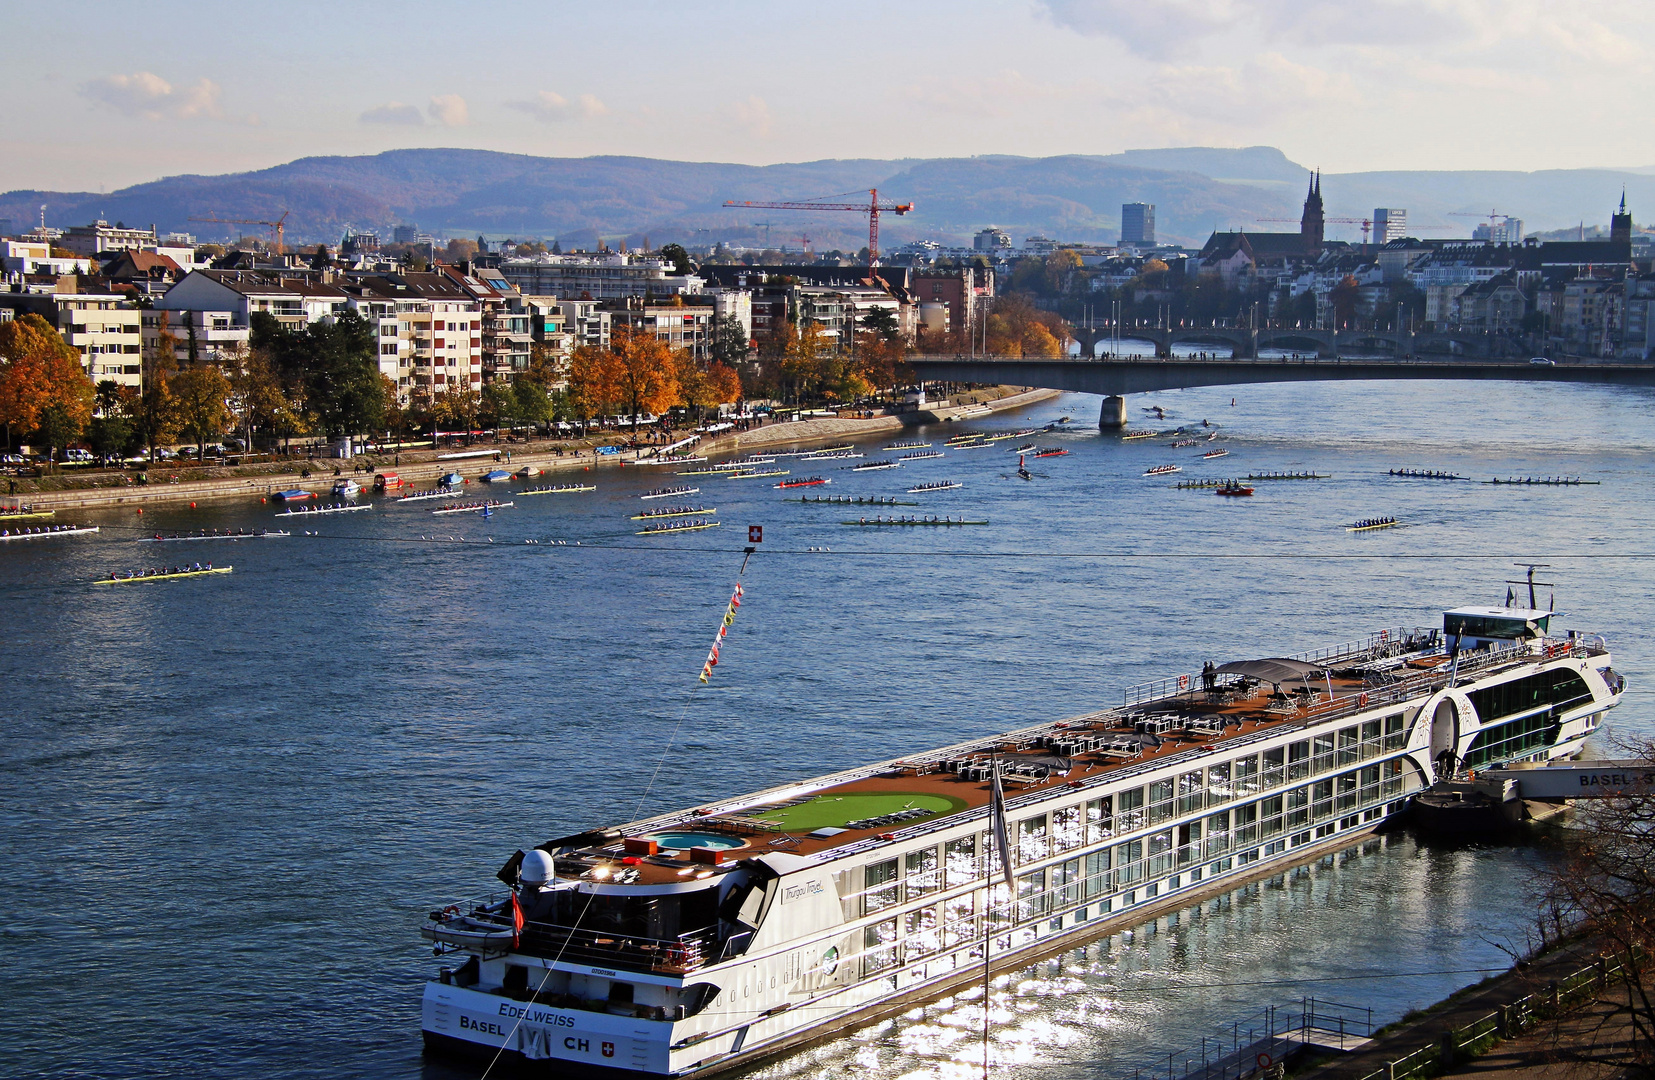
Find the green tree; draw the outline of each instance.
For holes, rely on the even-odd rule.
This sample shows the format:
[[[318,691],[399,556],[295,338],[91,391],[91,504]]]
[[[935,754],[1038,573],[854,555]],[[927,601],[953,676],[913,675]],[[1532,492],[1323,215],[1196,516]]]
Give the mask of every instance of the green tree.
[[[485,385],[482,391],[479,406],[479,414],[484,424],[495,428],[497,441],[501,428],[514,427],[517,420],[517,398],[510,383],[495,381]]]
[[[227,403],[232,393],[231,383],[215,364],[202,364],[181,373],[173,380],[172,388],[176,401],[176,414],[180,432],[196,444],[199,457],[207,440],[218,440],[233,418]]]
[[[51,400],[41,411],[38,424],[38,431],[42,440],[52,452],[54,460],[61,459],[65,451],[71,443],[79,439],[86,426],[86,417],[69,404],[60,400]]]
[[[329,322],[313,323],[303,332],[307,397],[323,431],[330,436],[363,433],[382,429],[384,406],[374,329],[357,311],[346,311]]]
[[[863,328],[878,335],[884,342],[891,343],[897,341],[901,335],[897,319],[893,312],[884,308],[876,308],[861,319]]]
[[[138,437],[153,459],[155,450],[160,446],[173,440],[176,434],[177,404],[171,390],[167,373],[157,367],[145,378],[142,393],[135,406],[132,414]]]
[[[673,264],[675,274],[686,275],[694,273],[695,268],[685,248],[676,243],[668,243],[660,249],[659,255]]]

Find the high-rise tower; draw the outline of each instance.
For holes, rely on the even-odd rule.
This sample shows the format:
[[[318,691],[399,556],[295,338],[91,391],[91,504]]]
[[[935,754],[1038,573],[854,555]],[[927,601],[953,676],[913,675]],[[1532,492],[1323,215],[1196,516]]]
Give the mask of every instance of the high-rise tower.
[[[1324,229],[1325,225],[1323,201],[1320,189],[1319,169],[1313,176],[1304,205],[1301,221],[1301,234],[1306,254],[1314,257],[1321,253],[1324,242]]]

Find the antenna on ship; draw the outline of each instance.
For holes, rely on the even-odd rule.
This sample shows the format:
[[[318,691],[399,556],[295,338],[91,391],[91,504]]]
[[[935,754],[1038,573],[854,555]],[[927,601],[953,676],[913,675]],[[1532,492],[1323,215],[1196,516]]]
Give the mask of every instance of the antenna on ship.
[[[1542,585],[1553,588],[1555,583],[1535,581],[1535,570],[1545,568],[1550,568],[1550,564],[1513,563],[1516,566],[1523,567],[1527,569],[1526,579],[1517,581],[1507,580],[1508,586],[1527,584],[1529,604],[1531,610],[1537,609],[1536,585]],[[1511,592],[1508,587],[1508,597]],[[1555,593],[1552,600],[1555,601]]]

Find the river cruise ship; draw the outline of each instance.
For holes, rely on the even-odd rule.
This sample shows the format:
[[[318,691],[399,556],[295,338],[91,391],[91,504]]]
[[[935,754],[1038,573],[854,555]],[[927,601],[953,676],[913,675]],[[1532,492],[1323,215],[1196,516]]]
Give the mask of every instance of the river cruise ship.
[[[983,980],[986,955],[998,971],[1133,925],[1168,907],[1346,845],[1404,811],[1411,797],[1441,777],[1505,763],[1573,756],[1625,689],[1602,638],[1553,630],[1554,613],[1529,606],[1451,609],[1439,628],[1393,629],[1293,656],[1234,661],[1130,688],[1119,706],[642,820],[550,840],[506,861],[497,893],[432,911],[422,927],[443,965],[423,994],[423,1033],[430,1051],[503,1059],[551,1074],[686,1076],[741,1067]],[[996,843],[991,778],[998,769],[1006,792],[1004,816],[1014,886],[1008,889]]]

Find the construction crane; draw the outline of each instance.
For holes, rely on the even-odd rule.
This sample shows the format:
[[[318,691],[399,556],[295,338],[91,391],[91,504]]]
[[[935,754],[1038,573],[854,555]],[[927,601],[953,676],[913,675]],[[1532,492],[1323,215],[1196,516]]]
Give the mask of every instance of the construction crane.
[[[1507,216],[1496,210],[1492,209],[1485,214],[1472,212],[1449,212],[1448,216],[1456,216],[1482,219],[1486,218],[1487,224],[1492,228],[1500,217]]]
[[[853,212],[869,215],[869,268],[878,267],[878,243],[879,215],[884,211],[904,216],[914,208],[914,203],[880,203],[877,189],[869,189],[870,199],[869,204],[828,202],[824,201],[782,202],[726,201],[723,205],[727,207],[737,207],[818,211],[823,210]]]
[[[190,222],[248,224],[262,225],[272,229],[275,240],[276,255],[284,254],[284,224],[291,211],[283,213],[279,219],[274,221],[246,219],[225,219],[216,217],[188,218]]]
[[[1362,244],[1367,245],[1369,241],[1369,235],[1374,223],[1371,218],[1337,217],[1328,216],[1323,219],[1325,223],[1344,224],[1358,224],[1362,230]],[[1439,231],[1450,226],[1435,226],[1409,225],[1410,232],[1417,231]],[[1279,219],[1261,218],[1256,220],[1260,222],[1302,224],[1300,219]]]

